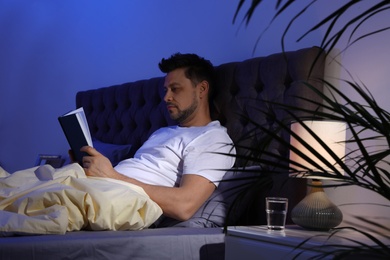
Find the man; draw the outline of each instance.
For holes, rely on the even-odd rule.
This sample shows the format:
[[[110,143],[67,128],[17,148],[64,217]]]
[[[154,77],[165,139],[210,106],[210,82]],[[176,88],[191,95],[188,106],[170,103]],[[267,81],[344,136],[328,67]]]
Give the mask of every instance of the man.
[[[228,153],[235,153],[231,140],[227,134],[226,129],[217,121],[212,121],[210,115],[209,100],[212,94],[214,81],[214,68],[210,62],[193,54],[178,54],[173,55],[168,59],[162,59],[159,65],[161,71],[167,73],[164,84],[165,93],[164,100],[171,118],[178,122],[177,126],[163,128],[155,132],[136,153],[134,157],[123,161],[113,168],[109,160],[93,148],[88,146],[81,148],[90,155],[83,158],[83,166],[88,176],[106,177],[125,181],[142,187],[149,196],[162,208],[164,215],[182,221],[188,220],[210,196],[218,185],[226,170],[232,167],[234,163],[234,156],[227,156]]]

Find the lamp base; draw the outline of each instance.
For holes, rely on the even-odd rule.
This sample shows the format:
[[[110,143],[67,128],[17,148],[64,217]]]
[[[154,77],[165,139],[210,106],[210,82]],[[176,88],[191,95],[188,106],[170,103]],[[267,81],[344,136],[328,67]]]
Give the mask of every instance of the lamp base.
[[[342,213],[338,207],[330,201],[320,185],[322,185],[321,181],[313,180],[311,183],[317,187],[312,187],[312,188],[309,194],[300,202],[294,207],[291,213],[291,218],[294,223],[304,228],[314,230],[328,230],[337,226],[341,223],[343,217]]]

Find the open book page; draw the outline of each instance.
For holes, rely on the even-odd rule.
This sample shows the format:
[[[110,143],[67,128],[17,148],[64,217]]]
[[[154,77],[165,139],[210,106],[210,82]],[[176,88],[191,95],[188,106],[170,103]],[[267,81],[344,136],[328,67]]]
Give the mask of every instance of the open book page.
[[[80,149],[84,146],[93,146],[91,137],[86,117],[83,108],[81,107],[66,114],[58,118],[64,133],[72,151],[75,160],[82,166],[82,160],[84,156],[89,155],[84,152],[81,152]]]
[[[81,107],[68,113],[63,116],[65,116],[73,114],[75,114],[82,130],[89,146],[93,146],[93,144],[88,124],[83,107]]]

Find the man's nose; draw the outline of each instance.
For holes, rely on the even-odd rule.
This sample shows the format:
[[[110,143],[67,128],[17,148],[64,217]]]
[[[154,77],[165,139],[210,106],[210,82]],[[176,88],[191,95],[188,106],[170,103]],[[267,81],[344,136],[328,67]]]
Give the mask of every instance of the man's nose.
[[[164,96],[164,101],[167,102],[171,101],[172,99],[171,95],[169,90],[167,90]]]

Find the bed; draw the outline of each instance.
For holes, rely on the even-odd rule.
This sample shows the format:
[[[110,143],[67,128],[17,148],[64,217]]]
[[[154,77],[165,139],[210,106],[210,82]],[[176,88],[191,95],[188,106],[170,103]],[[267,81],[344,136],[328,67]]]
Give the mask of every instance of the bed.
[[[281,174],[274,178],[267,189],[249,191],[253,181],[242,180],[222,182],[214,194],[190,220],[183,222],[176,221],[162,217],[149,226],[138,230],[85,230],[66,232],[62,234],[30,235],[4,234],[0,239],[0,259],[224,259],[224,225],[259,225],[265,223],[264,204],[264,196],[275,195],[289,197],[290,209],[305,195],[305,184],[303,180],[289,179],[287,174]],[[304,106],[315,112],[316,106],[302,101],[301,97],[319,101],[317,96],[309,91],[305,83],[309,83],[322,92],[321,80],[324,74],[324,53],[316,46],[308,48],[223,64],[216,66],[217,78],[217,95],[213,105],[212,116],[226,126],[231,137],[238,146],[252,145],[256,140],[242,137],[255,130],[251,120],[260,122],[269,120],[257,111],[265,104],[264,100]],[[163,76],[123,84],[77,92],[76,107],[83,107],[85,111],[95,147],[108,156],[113,164],[125,158],[130,158],[152,132],[161,127],[174,124],[165,109],[163,98]],[[243,161],[238,160],[234,171],[227,171],[226,179],[249,174],[240,170],[244,167],[256,170],[257,165],[248,165]],[[244,200],[248,198],[247,203],[243,202],[231,212],[228,211],[238,194],[245,194]],[[245,149],[238,149],[238,153],[246,154]],[[278,151],[286,156],[288,151]],[[278,118],[286,115],[278,112]],[[237,185],[242,181],[246,184],[241,186]],[[241,187],[236,190],[231,187]]]

